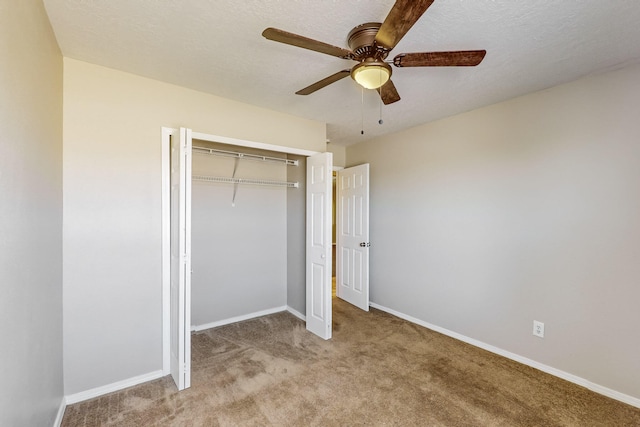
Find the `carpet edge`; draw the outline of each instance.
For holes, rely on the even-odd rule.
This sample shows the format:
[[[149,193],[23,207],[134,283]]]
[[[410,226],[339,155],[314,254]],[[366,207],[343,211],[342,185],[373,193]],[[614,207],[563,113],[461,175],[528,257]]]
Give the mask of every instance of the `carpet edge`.
[[[383,311],[410,322],[466,343],[506,358],[528,366],[586,388],[594,392],[640,409],[640,399],[606,387],[595,383],[567,372],[505,350],[447,329],[429,323],[376,303],[370,302],[370,307]]]

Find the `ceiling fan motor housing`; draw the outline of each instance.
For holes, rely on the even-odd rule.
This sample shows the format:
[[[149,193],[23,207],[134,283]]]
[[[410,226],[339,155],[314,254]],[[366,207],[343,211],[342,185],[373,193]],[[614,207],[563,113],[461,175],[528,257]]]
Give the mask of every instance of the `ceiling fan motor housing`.
[[[347,38],[348,45],[353,53],[355,60],[362,61],[367,58],[385,59],[388,54],[388,51],[375,46],[375,38],[381,25],[381,23],[370,22],[370,23],[361,24],[350,31]]]

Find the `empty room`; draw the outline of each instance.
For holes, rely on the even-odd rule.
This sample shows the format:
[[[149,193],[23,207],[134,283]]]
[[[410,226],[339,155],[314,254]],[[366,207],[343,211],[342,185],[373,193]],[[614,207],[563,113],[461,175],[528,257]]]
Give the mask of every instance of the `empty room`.
[[[1,360],[0,417],[1,426],[243,426],[248,425],[640,426],[640,119],[640,5],[637,1],[377,0],[368,1],[28,0],[0,4],[0,182]]]

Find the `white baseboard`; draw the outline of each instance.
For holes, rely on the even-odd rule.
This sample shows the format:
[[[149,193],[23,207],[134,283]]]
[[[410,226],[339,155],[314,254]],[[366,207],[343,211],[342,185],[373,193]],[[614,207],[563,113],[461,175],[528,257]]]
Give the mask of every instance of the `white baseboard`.
[[[73,404],[100,396],[106,394],[133,386],[160,378],[164,376],[163,370],[158,370],[152,372],[103,386],[66,396],[65,400],[67,405]]]
[[[208,323],[202,325],[198,325],[192,326],[191,330],[196,332],[204,330],[229,324],[251,319],[284,311],[285,311],[289,308],[286,306],[281,306],[244,315],[230,318],[214,322]]]
[[[59,427],[66,407],[68,405],[83,401],[126,388],[157,379],[167,375],[163,370],[159,370],[150,373],[131,378],[125,380],[66,396],[61,405],[54,427]],[[282,306],[265,310],[202,325],[193,326],[191,331],[198,331],[242,321],[280,312],[287,311],[304,320],[304,315],[287,306]]]
[[[370,303],[370,306],[408,321],[480,348],[523,364],[568,381],[584,387],[595,392],[630,405],[635,407],[640,408],[640,399],[608,388],[592,382],[580,377],[524,357],[460,334],[432,324],[425,322],[421,320],[375,303]]]
[[[287,306],[286,309],[287,311],[297,317],[303,321],[306,321],[306,316],[294,309],[289,306]]]
[[[66,399],[63,397],[60,404],[56,417],[54,421],[53,427],[60,427],[62,423],[63,418],[66,407]]]

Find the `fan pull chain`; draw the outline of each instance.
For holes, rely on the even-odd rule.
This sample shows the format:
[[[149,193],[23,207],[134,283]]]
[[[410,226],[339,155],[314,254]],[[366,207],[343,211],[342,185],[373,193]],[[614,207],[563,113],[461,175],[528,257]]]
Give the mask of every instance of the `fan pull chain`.
[[[361,87],[361,135],[364,135],[364,89],[365,88]]]
[[[379,125],[382,125],[383,124],[382,115],[382,104],[383,106],[382,97],[382,87],[380,87],[379,90],[379,95],[380,93],[379,100],[379,105],[380,109],[379,114],[379,122],[378,120]],[[379,72],[380,76],[380,81],[382,81],[382,70],[381,68]]]
[[[383,103],[382,101],[382,97],[380,96],[379,104],[380,108],[379,115],[379,119],[378,124],[381,125],[383,124],[382,113],[382,107]]]
[[[380,87],[378,90],[380,96],[379,97],[379,117],[378,124],[381,125],[382,125],[383,122],[382,117],[382,86],[380,86]],[[382,68],[381,70],[380,68],[379,73],[380,83],[382,80]]]

